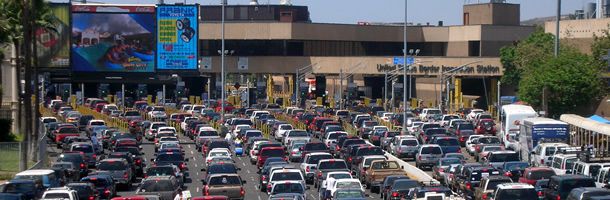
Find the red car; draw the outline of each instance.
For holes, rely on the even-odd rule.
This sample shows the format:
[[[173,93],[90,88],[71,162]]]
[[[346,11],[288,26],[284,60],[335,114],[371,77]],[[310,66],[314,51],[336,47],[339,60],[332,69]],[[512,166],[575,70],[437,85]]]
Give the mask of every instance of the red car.
[[[58,128],[58,129],[54,131],[55,139],[56,144],[57,142],[58,148],[61,148],[61,143],[65,137],[72,136],[80,136],[80,131],[74,126],[63,126],[65,127]]]
[[[487,134],[494,135],[496,134],[496,130],[495,123],[493,120],[494,119],[481,119],[477,124],[475,128],[475,134]]]
[[[267,158],[272,157],[283,157],[285,161],[286,160],[287,160],[285,149],[282,147],[266,147],[261,149],[257,157],[257,162],[256,164],[258,168],[261,168],[262,166],[265,162]]]
[[[531,185],[535,185],[537,180],[545,179],[549,179],[550,177],[555,175],[555,173],[552,168],[546,167],[528,167],[530,168],[525,168],[523,173],[519,180],[520,183],[526,183]]]
[[[225,102],[224,105],[224,109],[225,113],[229,113],[232,112],[233,108],[234,109],[236,108],[231,104],[227,102]],[[221,108],[222,107],[218,106],[215,108],[215,112],[221,112]]]

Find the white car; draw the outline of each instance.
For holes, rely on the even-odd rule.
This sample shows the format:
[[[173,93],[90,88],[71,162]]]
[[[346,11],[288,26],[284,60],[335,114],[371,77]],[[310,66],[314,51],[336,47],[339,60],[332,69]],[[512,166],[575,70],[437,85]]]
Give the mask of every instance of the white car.
[[[478,140],[478,138],[483,137],[483,135],[470,135],[468,139],[465,143],[466,150],[467,150],[470,155],[474,155],[475,151],[475,144],[473,144],[473,141]]]
[[[447,127],[449,126],[449,122],[452,120],[456,119],[460,119],[461,118],[457,115],[453,115],[449,114],[450,115],[443,115],[441,119],[441,123],[440,121],[441,126],[446,128]]]
[[[269,181],[267,187],[269,192],[271,192],[270,190],[273,185],[274,184],[278,182],[293,181],[298,181],[296,182],[303,184],[301,185],[305,185],[305,179],[299,169],[289,169],[283,168],[285,169],[280,169],[272,171],[269,176]]]
[[[167,113],[166,115],[165,107],[159,106],[154,106],[152,110],[147,113],[148,117],[154,119],[163,119],[167,118]]]
[[[198,118],[196,117],[185,117],[185,119],[180,123],[180,127],[183,133],[184,132],[186,131],[186,128],[188,124],[187,122],[189,122],[191,120],[198,120]]]
[[[161,127],[165,127],[168,125],[164,122],[152,122],[149,126],[146,131],[145,137],[149,140],[153,140],[156,134],[158,128]]]
[[[206,164],[209,163],[215,158],[221,157],[226,158],[231,158],[231,153],[229,149],[225,148],[216,148],[214,149],[210,150],[206,157]]]
[[[193,104],[183,104],[180,109],[181,112],[187,112],[191,109],[192,105]]]
[[[412,122],[410,126],[407,127],[408,132],[412,134],[414,134],[417,130],[420,127],[425,123],[420,121],[419,121],[416,121]]]
[[[310,188],[309,187],[302,184],[298,181],[277,181],[279,182],[274,182],[270,187],[269,193],[268,194],[272,196],[273,195],[289,193],[292,194],[297,194],[301,195],[299,199],[306,199],[305,195],[305,191]],[[282,199],[284,198],[280,198],[278,199]],[[277,198],[272,198],[275,199]]]
[[[201,109],[205,108],[204,107],[204,105],[192,105],[188,111],[186,112],[191,114],[194,115],[200,113]]]
[[[458,125],[456,124],[465,123],[470,123],[463,119],[452,119],[449,121],[448,128],[454,128],[454,127]]]
[[[302,140],[311,140],[311,138],[309,134],[304,130],[298,130],[294,129],[296,130],[291,130],[287,131],[284,138],[283,139],[283,143],[285,146],[290,143],[291,140],[299,139]]]
[[[159,127],[157,131],[157,135],[159,133],[166,132],[164,133],[170,132],[174,134],[174,136],[177,136],[177,132],[175,128],[173,127],[167,126],[163,126],[165,127]]]
[[[365,190],[360,181],[361,180],[355,179],[334,179],[336,180],[331,179],[327,185],[326,191],[330,191],[326,193],[329,194],[333,194],[338,190],[339,190],[359,189],[363,192],[365,192]]]
[[[420,114],[419,113],[420,120],[424,121],[428,121],[428,117],[438,114],[442,114],[442,111],[438,109],[434,108],[424,108]]]
[[[179,143],[177,142],[162,142],[164,143],[160,143],[159,150],[157,151],[163,151],[161,150],[165,149],[180,148],[181,150],[181,147]]]
[[[60,187],[58,188],[51,188],[44,192],[41,199],[44,200],[58,199],[65,200],[77,200],[79,199],[76,190],[66,187]]]
[[[242,124],[240,125],[236,125],[235,128],[234,128],[232,133],[235,138],[241,130],[241,129],[246,128],[251,128],[251,126],[246,124]]]
[[[327,134],[323,141],[329,148],[334,144],[338,141],[336,140],[341,136],[348,135],[350,134],[344,131],[332,131]]]
[[[304,156],[304,157],[299,167],[302,173],[307,177],[308,181],[312,182],[314,178],[313,176],[315,175],[314,172],[315,172],[318,161],[322,159],[330,159],[334,157],[329,153],[323,152],[313,152]]]
[[[161,144],[166,143],[178,143],[179,145],[179,141],[178,138],[174,137],[161,137],[155,144],[155,150],[158,150],[161,145]]]
[[[466,119],[466,120],[471,121],[473,121],[475,118],[477,114],[485,112],[484,110],[480,109],[473,109],[470,111],[471,112],[467,114]]]
[[[278,126],[278,128],[275,132],[274,136],[276,140],[281,141],[283,138],[287,130],[293,130],[293,126],[289,124],[282,124]]]
[[[254,123],[255,123],[255,121],[256,117],[262,115],[267,114],[267,115],[271,113],[268,111],[254,111],[250,117],[251,122]]]
[[[327,185],[331,182],[327,182],[327,180],[332,179],[336,180],[345,179],[353,179],[351,172],[341,171],[337,171],[339,172],[329,172],[326,174],[326,178],[322,181],[321,187],[322,186],[321,190],[325,189],[329,187],[329,185]]]

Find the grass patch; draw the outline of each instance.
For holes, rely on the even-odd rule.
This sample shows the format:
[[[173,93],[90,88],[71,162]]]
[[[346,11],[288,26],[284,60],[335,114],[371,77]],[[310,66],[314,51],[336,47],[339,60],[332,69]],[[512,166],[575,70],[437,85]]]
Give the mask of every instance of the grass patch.
[[[17,144],[15,145],[9,144],[1,146],[0,147],[0,171],[9,172],[18,172],[19,170],[19,163],[20,159],[19,150],[19,145]]]

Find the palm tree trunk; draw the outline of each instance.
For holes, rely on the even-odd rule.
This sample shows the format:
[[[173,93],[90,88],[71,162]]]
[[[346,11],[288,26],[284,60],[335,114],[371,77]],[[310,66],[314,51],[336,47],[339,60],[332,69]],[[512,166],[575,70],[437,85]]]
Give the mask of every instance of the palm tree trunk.
[[[30,4],[28,0],[24,0],[21,6],[23,7],[21,20],[23,27],[24,58],[24,67],[27,71],[30,66],[31,56],[30,30],[29,23],[29,6]],[[24,137],[21,147],[21,152],[22,156],[20,166],[20,168],[27,168],[27,164],[28,160],[27,157],[29,153],[28,149],[30,142],[30,134],[29,129],[26,123],[21,122],[20,124],[25,125],[22,130],[21,130]],[[28,98],[24,98],[23,99],[24,95],[19,95],[23,98],[20,99],[24,102],[23,107],[25,110],[24,114],[25,114],[26,122],[28,117],[32,113],[28,112],[30,107]],[[26,71],[24,78],[26,84],[23,88],[27,96],[28,84],[28,74]],[[21,110],[21,104],[20,107]]]
[[[33,93],[34,99],[33,120],[31,120],[34,138],[34,143],[33,149],[36,150],[40,147],[38,142],[40,135],[40,122],[39,124],[40,115],[39,108],[40,110],[39,103],[40,105],[39,96],[40,90],[39,90],[38,67],[37,41],[36,36],[36,26],[33,25],[34,29],[32,32],[32,40],[33,46],[32,44],[33,60],[32,72],[33,86],[34,91]],[[37,161],[40,160],[37,153],[34,153],[33,159]]]

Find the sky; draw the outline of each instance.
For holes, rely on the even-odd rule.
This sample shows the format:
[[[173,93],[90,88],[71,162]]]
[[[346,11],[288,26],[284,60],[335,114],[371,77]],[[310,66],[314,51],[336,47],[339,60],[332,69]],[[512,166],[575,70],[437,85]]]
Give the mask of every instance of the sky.
[[[354,24],[360,22],[382,22],[386,23],[397,22],[404,22],[404,0],[292,0],[293,5],[302,5],[309,6],[309,10],[312,21],[318,23],[341,23]],[[431,24],[436,24],[440,21],[444,21],[444,25],[460,25],[462,22],[462,6],[465,4],[490,2],[488,0],[408,0],[408,21],[416,24],[419,23],[424,24],[428,22]],[[537,17],[546,17],[555,15],[557,0],[507,0],[508,3],[516,3],[521,5],[521,21]],[[577,9],[582,9],[586,3],[595,1],[593,0],[562,0],[562,14],[571,14]],[[158,2],[155,0],[87,0],[91,2],[140,4],[153,4]],[[186,1],[187,4],[198,3],[202,5],[219,5],[221,0],[165,0],[166,4]],[[228,4],[248,4],[251,0],[228,0]],[[259,0],[259,4],[278,4],[280,0]],[[65,0],[51,0],[54,2],[65,2]]]

